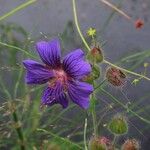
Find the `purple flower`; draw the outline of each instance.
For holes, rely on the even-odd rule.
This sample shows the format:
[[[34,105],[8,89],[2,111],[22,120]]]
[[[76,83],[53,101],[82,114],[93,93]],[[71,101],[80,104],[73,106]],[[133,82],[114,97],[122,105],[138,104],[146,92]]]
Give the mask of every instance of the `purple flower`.
[[[85,109],[88,108],[89,104],[89,97],[93,90],[93,86],[87,83],[83,82],[82,81],[83,78],[91,72],[91,68],[90,64],[85,61],[84,60],[84,54],[82,50],[78,49],[70,53],[64,57],[63,61],[62,62],[60,56],[61,58],[60,45],[59,40],[56,39],[49,42],[41,41],[36,44],[36,48],[42,61],[43,61],[44,65],[33,60],[24,60],[23,63],[26,68],[27,71],[25,79],[27,84],[42,84],[47,83],[47,86],[44,91],[42,97],[42,104],[50,106],[54,104],[61,104],[64,109],[68,106],[68,100],[70,99],[81,107]]]

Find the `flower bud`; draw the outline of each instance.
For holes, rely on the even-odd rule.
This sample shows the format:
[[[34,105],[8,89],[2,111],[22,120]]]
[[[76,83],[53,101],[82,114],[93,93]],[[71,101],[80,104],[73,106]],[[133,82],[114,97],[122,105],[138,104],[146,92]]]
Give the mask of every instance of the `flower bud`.
[[[120,69],[113,67],[111,67],[107,69],[106,74],[106,78],[108,81],[110,83],[115,86],[123,86],[125,84],[125,80],[126,76],[123,71],[120,70]]]
[[[103,55],[102,50],[98,47],[94,46],[96,47],[92,48],[90,52],[89,52],[87,57],[88,59],[89,60],[94,63],[101,63],[103,60]]]
[[[128,125],[126,120],[124,116],[120,115],[117,115],[113,117],[108,126],[109,130],[114,134],[118,135],[125,134],[128,130]]]
[[[139,150],[140,149],[140,145],[138,141],[134,139],[128,139],[128,141],[127,139],[123,145],[122,144],[122,149],[120,150]]]
[[[100,69],[98,65],[97,67],[96,63],[93,67],[92,65],[92,72],[94,81],[95,80],[99,78],[100,76]]]
[[[92,72],[88,75],[83,78],[83,81],[85,81],[89,83],[93,83],[92,82],[100,77],[100,70],[99,66],[97,66],[96,64],[92,66]]]
[[[105,137],[95,137],[91,138],[91,139],[89,143],[89,150],[107,150],[107,145],[109,142],[109,140]]]

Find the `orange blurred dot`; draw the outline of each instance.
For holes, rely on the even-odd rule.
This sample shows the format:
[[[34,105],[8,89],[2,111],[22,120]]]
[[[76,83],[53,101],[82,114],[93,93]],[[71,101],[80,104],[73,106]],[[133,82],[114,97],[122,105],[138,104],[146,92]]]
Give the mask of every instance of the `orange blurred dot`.
[[[144,25],[144,21],[140,19],[138,19],[135,21],[135,25],[136,29],[141,29]]]

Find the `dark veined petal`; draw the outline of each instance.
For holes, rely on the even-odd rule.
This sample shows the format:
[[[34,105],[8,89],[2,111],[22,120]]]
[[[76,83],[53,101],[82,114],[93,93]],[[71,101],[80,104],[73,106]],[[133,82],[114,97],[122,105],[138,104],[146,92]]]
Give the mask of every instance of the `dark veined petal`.
[[[75,50],[76,51],[70,53],[64,58],[63,63],[64,70],[72,77],[78,79],[80,79],[86,75],[87,75],[91,72],[91,68],[90,64],[83,60],[83,58],[84,54],[82,50],[79,49]]]
[[[66,108],[68,106],[68,102],[67,97],[63,89],[63,85],[62,87],[61,83],[57,82],[55,86],[56,87],[48,87],[44,90],[42,98],[42,104],[45,105],[52,106],[54,104],[61,104],[63,108]]]
[[[24,60],[23,63],[26,68],[27,71],[25,79],[27,84],[41,84],[46,83],[49,79],[53,77],[53,72],[47,69],[46,67],[39,63],[35,61],[31,60]]]
[[[44,41],[39,42],[36,44],[36,48],[39,54],[42,61],[49,66],[53,68],[58,67],[60,64],[60,54],[61,56],[60,48],[60,44],[58,39],[54,39],[54,40],[48,42]]]
[[[89,101],[89,97],[93,90],[93,86],[87,83],[83,82],[73,82],[75,81],[69,83],[68,94],[72,101],[77,104],[81,107],[85,109],[87,109],[88,108],[90,103]]]

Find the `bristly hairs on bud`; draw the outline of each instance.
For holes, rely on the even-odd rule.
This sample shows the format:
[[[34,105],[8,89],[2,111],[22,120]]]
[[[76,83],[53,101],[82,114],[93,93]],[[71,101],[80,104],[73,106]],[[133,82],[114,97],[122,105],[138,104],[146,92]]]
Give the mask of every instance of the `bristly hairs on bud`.
[[[109,123],[108,126],[109,131],[115,135],[122,135],[127,133],[128,131],[128,125],[126,117],[120,114],[118,114],[114,116]]]
[[[90,141],[89,142],[89,150],[108,150],[108,146],[109,148],[111,143],[110,140],[107,138],[102,136],[100,137],[92,137]]]
[[[97,64],[98,63],[102,63],[104,59],[103,51],[100,45],[95,42],[91,49],[87,55],[87,59],[91,62]]]
[[[113,67],[109,67],[106,71],[106,78],[109,83],[114,86],[118,87],[122,86],[121,87],[125,85],[126,81],[126,74],[120,69]]]
[[[139,150],[140,149],[140,145],[138,141],[135,139],[129,139],[125,141],[121,148],[121,150]]]

